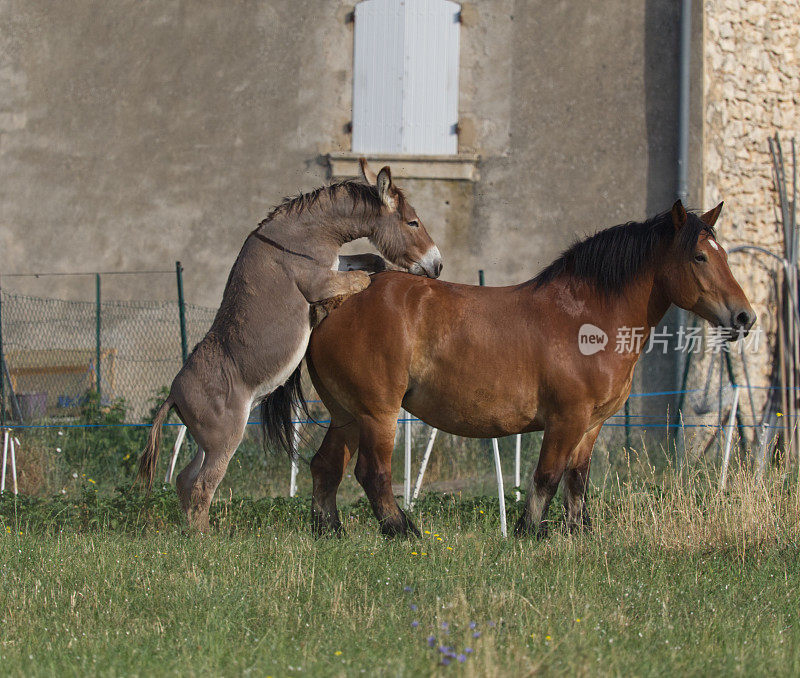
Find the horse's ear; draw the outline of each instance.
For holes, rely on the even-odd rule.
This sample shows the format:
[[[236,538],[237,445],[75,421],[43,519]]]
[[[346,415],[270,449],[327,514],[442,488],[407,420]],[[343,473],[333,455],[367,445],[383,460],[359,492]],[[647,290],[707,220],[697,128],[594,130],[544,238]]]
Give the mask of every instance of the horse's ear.
[[[371,185],[375,185],[377,181],[377,177],[373,170],[370,168],[366,158],[362,157],[359,159],[359,163],[362,177],[367,184]]]
[[[396,202],[394,194],[390,168],[385,165],[378,174],[376,182],[379,196],[384,205],[391,210],[396,210]]]
[[[700,218],[704,223],[710,227],[714,226],[721,212],[723,206],[723,202],[720,202],[716,207],[701,215]]]
[[[687,213],[680,199],[673,204],[671,211],[672,218],[675,229],[678,230],[686,223],[687,217]]]

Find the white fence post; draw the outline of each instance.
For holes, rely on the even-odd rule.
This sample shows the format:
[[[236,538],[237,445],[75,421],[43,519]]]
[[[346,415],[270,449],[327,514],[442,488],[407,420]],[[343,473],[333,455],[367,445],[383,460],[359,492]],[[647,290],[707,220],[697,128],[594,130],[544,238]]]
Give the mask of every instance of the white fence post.
[[[515,437],[515,487],[519,488],[521,483],[521,434],[517,434]],[[520,491],[517,489],[515,493],[516,501],[520,501],[521,497]]]
[[[403,416],[405,420],[404,433],[404,509],[410,508],[411,500],[411,422],[411,414],[402,409]]]
[[[8,452],[9,440],[9,430],[5,428],[4,433],[3,451],[2,464],[2,472],[0,476],[0,493],[5,491],[6,475],[6,468]]]
[[[410,507],[413,508],[415,501],[418,497],[421,488],[421,484],[423,479],[432,450],[433,445],[438,431],[436,428],[432,428],[431,433],[421,464],[414,486],[411,497]]]
[[[165,477],[165,483],[171,483],[178,455],[183,442],[186,435],[187,429],[186,425],[181,425],[174,445],[169,467]]]
[[[289,496],[294,497],[297,492],[297,478],[299,467],[298,469],[297,451],[299,440],[299,434],[300,422],[296,421],[294,424],[294,433],[293,431],[295,455],[292,455],[291,464]]]
[[[492,439],[495,467],[496,471],[498,492],[500,508],[501,530],[502,537],[507,537],[507,527],[506,510],[504,492],[504,486],[499,451],[499,447],[497,439]]]
[[[765,419],[761,426],[761,431],[759,441],[759,446],[756,461],[756,473],[755,477],[757,482],[761,481],[765,469],[767,449],[770,443],[768,436],[768,420]]]
[[[722,466],[720,484],[720,489],[724,490],[726,484],[733,434],[739,399],[739,387],[733,384],[734,392],[734,397],[727,427],[724,455]]]
[[[10,437],[11,468],[13,485],[13,491],[16,496],[18,493],[17,473],[16,460],[16,449],[18,449],[20,444],[18,438]]]

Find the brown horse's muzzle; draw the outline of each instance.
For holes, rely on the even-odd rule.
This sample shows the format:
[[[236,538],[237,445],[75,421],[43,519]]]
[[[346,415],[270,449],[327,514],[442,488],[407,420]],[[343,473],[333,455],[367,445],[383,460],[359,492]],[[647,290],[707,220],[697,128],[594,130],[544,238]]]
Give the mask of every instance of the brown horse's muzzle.
[[[757,318],[756,314],[749,304],[745,307],[741,307],[733,309],[730,314],[731,319],[729,325],[733,330],[732,334],[734,335],[731,340],[735,339],[739,336],[747,336],[750,330],[755,323]]]
[[[744,306],[734,306],[733,308],[725,306],[716,313],[714,323],[718,327],[723,328],[728,330],[727,341],[734,341],[741,337],[746,337],[756,321],[756,315],[752,308],[748,305]]]
[[[690,309],[695,313],[717,327],[728,330],[726,338],[729,341],[734,341],[740,337],[748,335],[749,331],[756,321],[756,314],[745,298],[739,301],[715,302],[702,301]]]

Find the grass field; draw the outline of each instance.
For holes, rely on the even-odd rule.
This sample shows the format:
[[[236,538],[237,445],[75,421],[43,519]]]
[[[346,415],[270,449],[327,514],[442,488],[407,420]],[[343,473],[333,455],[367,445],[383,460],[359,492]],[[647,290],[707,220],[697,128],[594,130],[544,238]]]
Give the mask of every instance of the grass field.
[[[727,494],[719,494],[712,479],[699,471],[693,475],[605,482],[591,491],[595,530],[570,537],[557,528],[547,541],[503,539],[498,536],[496,500],[435,495],[425,498],[414,515],[425,536],[415,541],[382,540],[363,500],[345,507],[346,538],[314,540],[306,522],[307,500],[227,498],[214,504],[214,532],[204,536],[184,534],[171,489],[146,498],[125,492],[103,497],[88,484],[80,496],[58,499],[0,499],[1,664],[3,675],[252,675],[256,676],[445,675],[710,675],[714,674],[789,675],[800,673],[800,561],[796,478],[774,473],[760,486],[744,473],[734,477]]]

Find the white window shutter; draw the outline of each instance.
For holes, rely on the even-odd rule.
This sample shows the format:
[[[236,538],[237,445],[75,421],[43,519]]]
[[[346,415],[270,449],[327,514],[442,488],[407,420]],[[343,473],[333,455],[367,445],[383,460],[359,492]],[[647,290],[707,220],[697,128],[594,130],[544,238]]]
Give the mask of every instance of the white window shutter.
[[[459,4],[448,0],[364,0],[355,7],[354,85],[352,151],[366,153],[440,154],[457,154],[459,38]]]

